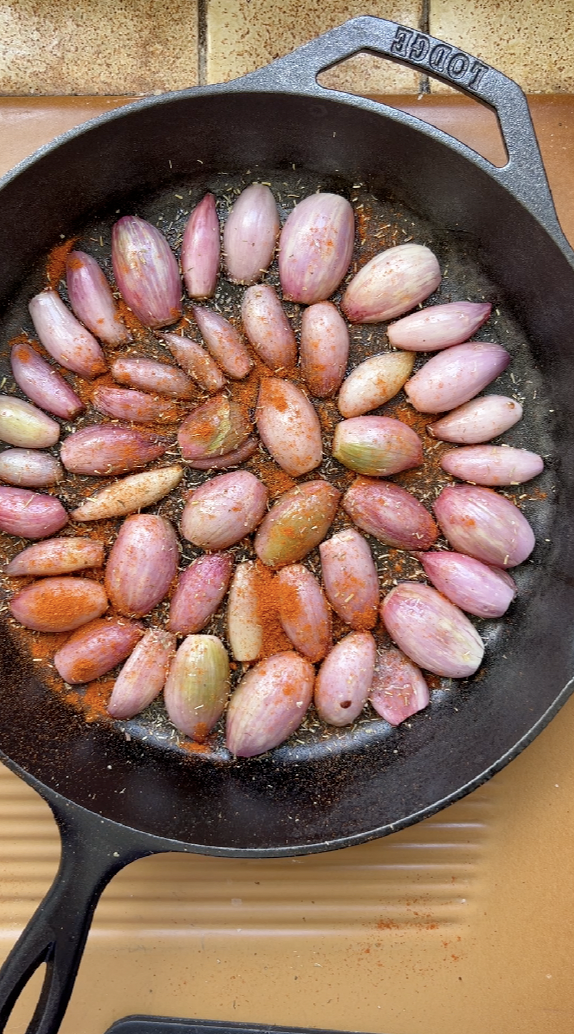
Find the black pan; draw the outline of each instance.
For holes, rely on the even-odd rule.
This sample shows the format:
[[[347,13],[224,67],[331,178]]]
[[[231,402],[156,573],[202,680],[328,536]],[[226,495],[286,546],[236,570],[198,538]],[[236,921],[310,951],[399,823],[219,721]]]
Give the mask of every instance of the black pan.
[[[512,81],[462,52],[415,31],[373,18],[358,18],[262,70],[233,83],[141,100],[66,134],[5,177],[0,194],[0,296],[3,342],[25,321],[25,303],[38,279],[38,262],[59,239],[96,224],[107,232],[118,210],[145,214],[184,183],[200,192],[224,174],[282,181],[293,174],[348,194],[358,182],[434,244],[455,298],[486,290],[502,314],[495,332],[514,354],[513,370],[524,392],[529,419],[512,439],[544,453],[549,463],[536,500],[523,503],[538,538],[534,557],[517,572],[521,592],[508,620],[484,627],[488,656],[479,678],[435,690],[430,707],[405,727],[369,723],[325,742],[308,737],[252,761],[213,763],[85,721],[48,688],[6,623],[0,645],[0,746],[4,761],[50,803],[62,832],[63,859],[56,882],[7,961],[0,977],[0,1017],[2,1028],[23,985],[42,961],[49,962],[43,991],[30,1031],[56,1032],[70,995],[96,900],[111,876],[133,859],[156,852],[179,851],[238,857],[270,857],[336,849],[385,835],[424,818],[476,788],[520,752],[539,733],[570,695],[573,671],[574,551],[569,527],[574,501],[572,474],[574,400],[571,341],[574,324],[574,257],[558,226],[524,96]],[[324,90],[315,82],[318,72],[362,50],[401,61],[455,84],[496,110],[509,155],[508,165],[499,169],[443,133],[406,114],[368,100]]]

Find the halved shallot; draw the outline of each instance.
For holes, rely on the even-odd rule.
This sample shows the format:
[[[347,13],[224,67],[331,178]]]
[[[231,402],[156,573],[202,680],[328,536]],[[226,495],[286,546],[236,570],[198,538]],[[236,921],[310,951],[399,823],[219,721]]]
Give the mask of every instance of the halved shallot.
[[[484,618],[501,617],[507,610],[517,591],[516,585],[510,575],[502,569],[491,567],[468,555],[448,551],[418,553],[418,558],[423,567],[428,578],[440,592],[463,610],[476,616]]]
[[[18,537],[33,539],[42,539],[56,534],[68,521],[68,514],[58,499],[53,496],[15,487],[0,486],[0,530]]]
[[[449,348],[433,356],[405,385],[404,389],[411,404],[418,410],[425,413],[438,413],[453,409],[470,400],[503,372],[511,361],[509,353],[498,344],[489,342],[471,342]]]
[[[500,435],[519,421],[522,417],[523,407],[516,399],[500,395],[487,395],[472,400],[459,407],[428,427],[429,432],[438,439],[454,443],[469,444],[476,444],[488,441]]]
[[[108,714],[117,719],[128,719],[141,712],[159,695],[165,683],[170,665],[175,655],[176,643],[175,634],[153,627],[148,629],[140,640],[124,665],[115,682],[107,708]]]
[[[155,328],[174,323],[182,314],[181,284],[177,261],[165,237],[155,226],[136,216],[124,216],[114,224],[112,235],[112,263],[116,283],[125,302],[144,326]]]
[[[56,669],[65,682],[73,685],[87,683],[97,679],[111,670],[128,657],[144,634],[144,630],[139,622],[130,622],[125,619],[105,618],[92,621],[75,632],[55,654],[54,663]]]
[[[87,578],[75,577],[48,577],[32,583],[24,588],[10,600],[9,609],[13,617],[23,625],[28,628],[43,632],[58,632],[71,631],[102,615],[108,606],[106,591],[102,585]]]
[[[377,416],[363,416],[341,421],[337,424],[333,438],[332,452],[334,457],[346,467],[358,473],[370,476],[386,476],[418,466],[423,462],[422,444],[421,440],[414,430],[403,422],[392,418]]]
[[[176,403],[160,396],[155,396],[136,390],[124,388],[117,388],[105,385],[98,385],[94,391],[92,400],[95,408],[100,412],[113,418],[146,424],[153,423],[167,424],[174,423],[181,419],[181,412]]]
[[[381,617],[391,637],[404,653],[420,667],[438,675],[455,678],[465,678],[473,674],[481,664],[484,652],[484,645],[477,631],[462,611],[434,589],[424,584],[410,582],[397,584],[384,599],[381,605]]]
[[[0,395],[0,440],[7,443],[18,447],[32,449],[40,449],[50,447],[58,441],[60,433],[60,425],[35,406],[17,397],[6,395]]]
[[[96,259],[81,251],[71,251],[66,258],[66,281],[70,304],[77,318],[98,338],[111,345],[119,345],[127,342],[130,338],[129,332],[119,317],[118,308],[107,280]]]
[[[399,549],[410,550],[427,550],[434,544],[438,536],[438,528],[430,513],[426,509],[412,494],[393,482],[382,480],[358,477],[344,495],[342,503],[343,508],[359,528],[386,544]]]
[[[221,641],[216,636],[200,635],[190,635],[182,643],[172,661],[164,689],[164,700],[169,717],[177,728],[191,738],[199,742],[203,742],[223,712],[229,693],[229,662],[227,653]]]
[[[194,306],[192,312],[208,350],[225,373],[232,378],[241,380],[247,376],[252,368],[253,362],[238,332],[232,324],[218,313],[204,307]]]
[[[310,306],[304,310],[301,325],[300,350],[303,377],[312,395],[322,398],[332,396],[340,386],[344,376],[349,354],[349,334],[347,326],[334,304],[324,301]]]
[[[254,541],[255,552],[265,565],[275,568],[300,561],[323,540],[335,516],[341,492],[327,481],[317,480],[297,485],[281,495],[262,522]]]
[[[391,647],[378,653],[369,699],[376,712],[394,727],[428,706],[430,698],[428,684],[417,665],[398,649]]]
[[[233,559],[231,555],[223,553],[213,553],[198,557],[181,574],[170,604],[168,627],[171,632],[186,635],[201,631],[217,610],[228,588],[233,566]]]
[[[257,563],[253,561],[246,561],[237,565],[231,581],[227,606],[227,633],[232,654],[236,661],[249,662],[257,660],[261,653],[263,642],[263,629],[259,613],[257,586],[258,582]]]
[[[60,365],[86,379],[90,380],[106,371],[107,367],[104,353],[95,338],[70,312],[56,291],[48,288],[31,299],[29,309],[36,332],[44,348]]]
[[[265,184],[253,183],[241,192],[231,209],[224,227],[223,240],[224,262],[228,277],[234,282],[249,285],[260,279],[272,261],[280,225],[276,202],[270,188]]]
[[[314,663],[323,659],[331,646],[331,617],[329,608],[318,581],[308,569],[298,563],[283,568],[276,576],[277,601],[279,616],[282,627],[295,649]]]
[[[367,701],[373,677],[376,657],[376,643],[370,632],[353,632],[337,642],[322,664],[316,680],[314,692],[314,702],[320,717],[330,725],[340,727],[350,724],[358,717]]]
[[[245,469],[213,477],[190,493],[181,517],[181,532],[184,538],[203,549],[216,551],[228,548],[253,532],[261,521],[265,512],[268,494],[267,487],[256,477]]]
[[[174,529],[168,520],[160,516],[151,514],[139,514],[128,517],[123,524],[110,553],[105,571],[105,586],[112,603],[121,614],[134,617],[140,617],[152,610],[165,596],[177,572],[179,555],[177,538]]]
[[[184,460],[207,460],[221,457],[240,448],[246,441],[252,429],[252,425],[246,415],[243,407],[223,394],[219,394],[197,407],[190,413],[179,427],[178,440]]]
[[[36,449],[10,448],[0,453],[0,478],[10,484],[26,488],[41,488],[60,482],[64,476],[63,467],[55,457],[48,453],[42,452]]]
[[[178,369],[173,366],[142,357],[136,358],[130,357],[116,359],[111,367],[112,376],[118,383],[142,390],[178,399],[187,399],[193,396],[195,392],[191,381],[182,370]]]
[[[85,499],[70,515],[74,521],[86,521],[99,520],[122,516],[138,511],[152,505],[170,493],[181,481],[183,474],[183,468],[177,464],[172,466],[156,468],[126,477],[104,488],[91,497]]]
[[[321,428],[317,414],[312,404],[303,392],[294,383],[278,378],[268,377],[261,380],[256,413],[257,428],[264,444],[277,463],[292,476],[299,476],[319,466],[322,460],[322,449]]]
[[[414,363],[414,356],[406,352],[387,352],[369,358],[356,367],[343,382],[338,397],[338,409],[345,418],[358,417],[384,404],[396,395],[411,374]]]
[[[58,537],[31,545],[15,556],[5,569],[5,573],[12,577],[31,576],[36,577],[57,576],[92,567],[102,567],[104,562],[104,544],[91,539],[79,537]]]
[[[444,453],[441,459],[441,466],[449,473],[463,480],[486,486],[505,486],[521,484],[540,474],[544,468],[542,457],[531,451],[505,446],[477,445],[462,448]]]
[[[108,424],[87,426],[71,434],[62,444],[60,454],[62,462],[70,473],[104,476],[113,476],[131,471],[143,466],[162,455],[169,448],[170,440],[162,437],[154,432]]]
[[[485,563],[504,568],[514,567],[526,560],[534,548],[535,540],[532,528],[519,509],[510,501],[490,488],[466,485],[457,485],[444,488],[434,504],[435,515],[442,531],[454,550],[471,555]]]
[[[341,304],[342,310],[352,323],[368,323],[386,321],[407,312],[425,299],[437,289],[441,281],[441,274],[436,256],[425,246],[413,243],[407,243],[386,250],[375,256],[363,266],[351,281],[344,294]]]
[[[376,624],[379,599],[379,584],[377,572],[369,545],[359,532],[351,528],[345,528],[327,540],[321,543],[319,547],[325,591],[330,604],[339,616],[354,629],[370,629]]]
[[[319,192],[305,198],[297,204],[288,217],[280,235],[279,254],[279,271],[282,290],[285,299],[310,305],[328,299],[339,286],[350,265],[354,244],[355,222],[352,206],[346,199],[336,194]]]
[[[294,333],[274,288],[266,284],[250,286],[244,294],[241,309],[242,321],[245,332],[254,350],[264,363],[273,370],[288,369],[295,366],[297,358],[297,346]]]
[[[286,740],[302,723],[312,698],[315,672],[311,662],[290,651],[276,654],[258,664],[245,675],[232,695],[228,709],[226,721],[226,744],[232,754],[242,757],[251,757],[264,753]]]
[[[220,261],[220,231],[214,194],[208,192],[192,211],[184,231],[181,252],[181,266],[188,295],[192,298],[209,298],[215,293]]]
[[[11,367],[15,381],[24,393],[39,407],[65,420],[71,420],[84,410],[84,404],[65,379],[58,373],[56,369],[43,359],[30,344],[22,342],[13,345],[10,354]]]
[[[394,347],[417,352],[426,352],[437,351],[467,341],[488,318],[492,308],[491,303],[476,303],[462,301],[430,306],[403,318],[387,328],[388,339]]]
[[[162,336],[175,360],[190,378],[198,384],[201,388],[210,393],[216,392],[225,386],[225,378],[221,370],[215,361],[201,345],[189,338],[172,332],[164,332]]]

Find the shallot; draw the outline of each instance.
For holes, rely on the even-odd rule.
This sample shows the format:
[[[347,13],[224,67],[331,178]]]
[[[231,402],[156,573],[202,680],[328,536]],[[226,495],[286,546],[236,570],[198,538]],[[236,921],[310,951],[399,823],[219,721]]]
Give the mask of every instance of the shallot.
[[[181,315],[181,283],[177,262],[166,239],[160,231],[148,222],[136,216],[124,216],[114,224],[112,235],[112,263],[116,283],[125,302],[144,326],[155,328],[174,323]]]
[[[31,345],[23,342],[12,345],[10,356],[11,367],[15,381],[28,398],[42,409],[66,420],[72,420],[86,407],[64,378],[58,373],[56,369],[43,359]]]
[[[128,657],[144,634],[144,630],[139,622],[130,622],[125,619],[105,618],[93,621],[77,630],[56,653],[54,657],[54,666],[64,681],[72,685],[91,682],[106,674]]]
[[[108,424],[87,426],[71,434],[62,444],[60,454],[63,465],[70,473],[104,476],[113,476],[143,467],[163,454],[169,447],[169,439],[163,438],[154,432]]]
[[[487,342],[471,342],[449,348],[433,356],[405,385],[405,393],[414,407],[423,413],[437,413],[453,409],[470,400],[503,372],[511,361],[509,353],[498,344]]]
[[[201,631],[218,608],[227,590],[233,566],[233,559],[229,554],[215,553],[198,557],[180,575],[176,589],[171,601],[169,614],[168,627],[171,632],[186,635]]]
[[[429,687],[419,668],[404,654],[398,649],[392,647],[381,651],[378,655],[369,697],[371,704],[377,713],[393,726],[396,726],[427,706],[430,700]]]
[[[66,261],[66,282],[70,304],[77,318],[98,338],[111,345],[118,345],[126,343],[130,337],[127,329],[120,320],[118,308],[107,280],[97,261],[91,256],[81,251],[70,251]]]
[[[242,321],[245,332],[253,348],[262,361],[273,370],[288,369],[295,366],[297,357],[297,346],[294,333],[275,290],[268,284],[250,286],[244,294],[241,309]]]
[[[298,563],[283,568],[276,577],[279,616],[282,627],[295,649],[313,662],[323,660],[331,644],[331,618],[329,608],[318,581],[308,569]]]
[[[47,577],[28,585],[12,598],[9,605],[10,612],[15,619],[28,628],[43,632],[58,632],[71,631],[101,616],[108,607],[108,599],[103,586],[87,578],[75,577]]]
[[[544,468],[544,462],[538,454],[527,450],[505,446],[475,445],[444,453],[441,459],[441,466],[449,473],[463,480],[486,486],[504,486],[521,484],[540,474]]]
[[[12,577],[31,576],[36,577],[57,576],[88,568],[102,567],[104,562],[104,543],[81,537],[58,537],[31,545],[15,556],[5,569],[5,573]]]
[[[96,339],[69,311],[55,290],[48,289],[33,297],[29,304],[29,309],[35,329],[41,343],[49,354],[63,367],[90,381],[107,370],[104,353]]]
[[[228,709],[226,723],[226,744],[232,754],[242,757],[251,757],[262,754],[283,742],[301,725],[312,699],[314,678],[314,670],[311,663],[294,652],[282,652],[262,661],[244,676],[231,698]]]
[[[485,563],[504,568],[517,566],[528,558],[535,545],[534,532],[521,512],[512,502],[488,488],[465,485],[444,488],[434,504],[435,515],[442,531],[455,551],[471,555]]]
[[[342,503],[343,508],[359,528],[386,544],[399,549],[410,550],[414,549],[427,550],[434,544],[438,536],[438,529],[431,515],[425,508],[412,494],[393,482],[382,480],[358,477],[345,494]]]
[[[140,640],[124,665],[115,682],[107,708],[108,714],[117,719],[128,719],[141,712],[159,695],[165,683],[170,665],[175,654],[176,638],[172,633],[153,627],[148,629]]]
[[[60,425],[35,406],[16,397],[7,395],[0,395],[0,440],[12,445],[23,448],[40,449],[50,447],[58,441],[60,433]]]
[[[104,488],[91,497],[85,499],[70,515],[74,521],[87,521],[107,519],[113,517],[124,516],[154,504],[167,495],[180,483],[183,475],[183,469],[179,464],[166,467],[156,468],[126,477]]]
[[[203,347],[191,339],[172,332],[164,332],[162,336],[176,361],[189,377],[208,393],[213,393],[222,389],[226,383],[224,375],[215,361]]]
[[[234,282],[249,285],[260,279],[272,261],[280,225],[276,203],[272,193],[268,186],[255,182],[242,191],[232,207],[225,224],[223,238],[224,262],[228,277]]]
[[[240,471],[219,475],[206,482],[192,492],[188,498],[181,517],[181,533],[185,539],[206,550],[221,550],[230,547],[254,531],[261,521],[265,512],[268,494],[267,487],[256,477],[247,471]]]
[[[192,298],[209,298],[215,293],[220,261],[220,231],[214,195],[208,192],[192,211],[184,231],[181,252],[181,266],[188,295]]]
[[[192,312],[208,350],[225,373],[232,378],[241,380],[248,375],[253,365],[251,358],[238,332],[232,324],[218,313],[204,307],[194,306]]]
[[[295,384],[279,378],[268,377],[262,380],[258,397],[256,418],[258,431],[264,444],[278,464],[292,476],[299,476],[319,466],[322,460],[322,446],[321,429],[317,413],[309,400]]]
[[[498,436],[518,422],[522,417],[523,409],[521,404],[513,398],[500,395],[488,395],[471,400],[459,407],[429,426],[428,431],[440,440],[464,444],[476,444],[488,441]]]
[[[0,486],[0,530],[18,537],[33,539],[42,539],[53,535],[60,531],[68,521],[68,514],[58,499],[52,496],[14,487]]]
[[[326,481],[318,480],[300,484],[281,495],[262,522],[255,537],[254,548],[261,561],[268,566],[275,568],[300,561],[323,540],[335,516],[341,494],[339,490]]]
[[[157,515],[139,514],[128,517],[123,524],[110,553],[105,571],[105,586],[112,603],[121,614],[134,617],[141,617],[153,609],[165,596],[177,572],[179,555],[177,538],[174,529],[167,519]]]
[[[304,310],[301,325],[300,353],[302,374],[309,389],[314,396],[322,398],[332,396],[340,386],[344,376],[349,354],[349,334],[347,326],[337,309],[331,302],[323,301],[310,306]]]
[[[329,193],[316,193],[300,201],[290,214],[281,232],[279,248],[279,273],[284,298],[309,305],[328,299],[340,284],[350,265],[354,242],[355,223],[353,210],[349,202],[341,196]]]
[[[376,643],[370,632],[353,632],[341,639],[328,654],[320,669],[315,683],[314,700],[319,716],[330,725],[341,727],[352,723],[360,714],[367,701],[373,677],[376,657]]]
[[[254,455],[258,449],[258,441],[254,438],[250,437],[245,440],[243,444],[236,449],[222,455],[199,459],[191,460],[187,459],[186,462],[189,467],[193,469],[208,470],[223,469],[240,465]]]
[[[377,416],[363,416],[342,421],[337,424],[333,438],[332,452],[334,457],[346,467],[358,473],[371,476],[386,476],[418,466],[423,462],[422,444],[421,440],[414,430],[402,422],[393,418]]]
[[[437,351],[455,345],[466,342],[489,317],[492,307],[490,303],[475,303],[462,301],[430,306],[403,318],[390,326],[387,331],[388,340],[395,347],[407,350],[426,352]]]
[[[353,629],[370,629],[376,624],[379,599],[379,585],[377,572],[369,545],[359,532],[351,528],[345,528],[319,546],[324,586],[327,597],[335,612]]]
[[[237,403],[232,401],[224,394],[216,396],[194,409],[180,426],[178,433],[178,441],[184,460],[207,460],[211,458],[218,458],[238,449],[244,444],[252,430],[252,426],[245,414],[244,409]]]
[[[247,561],[237,565],[231,581],[227,607],[227,633],[232,654],[236,661],[247,662],[255,661],[260,655],[263,643],[263,630],[259,614],[257,589],[258,577],[256,562]]]
[[[164,700],[169,717],[177,729],[196,741],[203,742],[223,712],[229,695],[229,662],[227,653],[221,641],[216,636],[200,635],[190,635],[182,643],[172,661],[164,689]]]
[[[113,418],[146,424],[153,423],[167,424],[176,422],[181,419],[181,413],[176,403],[172,401],[136,390],[100,385],[93,392],[93,406],[100,412]]]
[[[10,484],[26,488],[41,488],[60,482],[64,476],[63,468],[59,461],[51,454],[32,449],[13,448],[4,450],[0,455],[0,478]]]
[[[485,648],[477,631],[462,611],[434,589],[424,584],[410,582],[397,584],[384,599],[381,605],[381,617],[391,637],[404,653],[420,667],[438,675],[455,678],[465,678],[473,674],[481,664]]]
[[[407,312],[425,299],[437,289],[441,281],[440,269],[436,257],[427,247],[413,243],[407,243],[386,250],[373,257],[353,278],[345,291],[341,304],[343,312],[352,323],[368,323],[385,321]]]
[[[505,613],[516,594],[518,588],[507,571],[489,566],[470,556],[450,551],[421,553],[418,557],[428,578],[440,592],[463,610],[476,616],[484,618],[500,617]]]
[[[111,372],[114,380],[121,384],[148,392],[155,393],[178,399],[187,399],[194,396],[194,388],[191,381],[182,370],[177,369],[173,366],[142,357],[140,358],[119,358],[111,365]]]
[[[367,359],[352,371],[342,384],[338,398],[338,409],[345,418],[358,417],[384,404],[396,395],[410,376],[414,363],[414,356],[406,352],[387,352]]]

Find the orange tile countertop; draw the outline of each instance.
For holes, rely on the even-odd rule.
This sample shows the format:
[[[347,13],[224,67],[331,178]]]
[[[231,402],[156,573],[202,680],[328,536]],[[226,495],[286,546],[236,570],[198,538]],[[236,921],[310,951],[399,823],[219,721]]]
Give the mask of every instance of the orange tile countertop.
[[[62,1027],[63,1034],[101,1034],[115,1019],[133,1012],[401,1034],[568,1034],[574,1029],[574,986],[571,961],[574,953],[574,699],[521,756],[478,791],[425,822],[380,841],[324,855],[272,860],[237,860],[175,855],[140,859],[112,881],[99,905],[73,997]],[[0,956],[5,956],[54,875],[58,858],[58,836],[48,808],[26,785],[0,766]],[[104,110],[125,103],[125,98],[0,98],[1,172],[59,133]],[[574,96],[531,97],[532,111],[559,216],[566,235],[574,243]],[[384,99],[426,118],[496,159],[496,125],[489,111],[463,99],[444,96],[410,97]],[[23,1031],[37,994],[37,978],[18,1006],[9,1030]]]

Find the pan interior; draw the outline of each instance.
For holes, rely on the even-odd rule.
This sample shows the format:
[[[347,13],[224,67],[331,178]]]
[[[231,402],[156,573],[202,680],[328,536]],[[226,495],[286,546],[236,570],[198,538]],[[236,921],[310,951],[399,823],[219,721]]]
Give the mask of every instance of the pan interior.
[[[380,249],[411,240],[428,245],[437,255],[444,278],[429,303],[463,299],[492,301],[494,315],[475,337],[499,342],[512,353],[513,363],[488,391],[516,397],[524,404],[524,420],[504,435],[504,442],[542,453],[547,469],[535,482],[508,491],[534,526],[537,542],[533,558],[514,572],[520,593],[505,620],[477,623],[487,648],[484,667],[471,680],[431,680],[431,706],[396,730],[370,712],[348,729],[327,729],[311,711],[303,727],[284,745],[262,758],[239,762],[227,755],[219,730],[209,747],[195,752],[174,732],[158,702],[131,722],[86,721],[86,704],[64,692],[43,659],[36,636],[24,635],[3,612],[1,694],[3,719],[0,746],[7,756],[46,785],[95,812],[143,831],[196,845],[200,850],[262,851],[303,850],[387,832],[450,799],[513,751],[564,691],[573,671],[568,617],[574,585],[567,519],[571,498],[572,413],[568,337],[572,323],[572,272],[564,257],[532,217],[478,167],[451,150],[434,135],[419,133],[397,115],[392,119],[331,100],[320,106],[304,97],[229,96],[176,98],[109,119],[86,134],[72,134],[58,151],[32,165],[0,195],[0,209],[12,218],[15,196],[22,216],[13,262],[3,259],[4,307],[0,325],[0,374],[10,386],[9,341],[23,332],[34,335],[27,309],[29,299],[46,285],[47,250],[72,236],[109,271],[111,226],[121,214],[135,213],[159,226],[177,248],[189,210],[209,189],[217,196],[222,220],[237,192],[255,180],[270,184],[284,218],[297,200],[317,190],[339,192],[351,200],[358,216],[360,265]],[[395,477],[429,506],[449,479],[437,462],[444,448],[426,435],[424,417],[415,424],[425,443],[425,471]],[[370,539],[385,591],[400,578],[423,577],[417,562]],[[350,366],[387,347],[383,324],[353,328]],[[222,314],[237,317],[243,290],[222,279],[215,301]],[[69,478],[58,494],[70,509],[94,479]],[[328,457],[319,472],[341,488],[349,482],[345,471]],[[139,354],[166,356],[152,334],[137,340]],[[180,492],[156,510],[176,521],[184,503]],[[405,418],[407,409],[402,392],[383,412]],[[41,185],[49,215],[39,224],[33,220]],[[1,555],[11,557],[24,545],[4,535]],[[188,490],[207,478],[203,473],[187,471],[184,486]],[[326,445],[333,425],[334,406],[324,406]],[[99,170],[82,181],[87,151]],[[221,633],[221,615],[204,631]],[[298,328],[299,306],[287,307]],[[187,560],[200,552],[184,543]],[[77,426],[95,421],[90,409]],[[265,281],[278,284],[275,265]],[[161,622],[166,609],[160,605],[153,618]],[[108,182],[112,154],[116,183]],[[319,571],[317,554],[308,560]],[[240,545],[237,558],[250,555]]]

